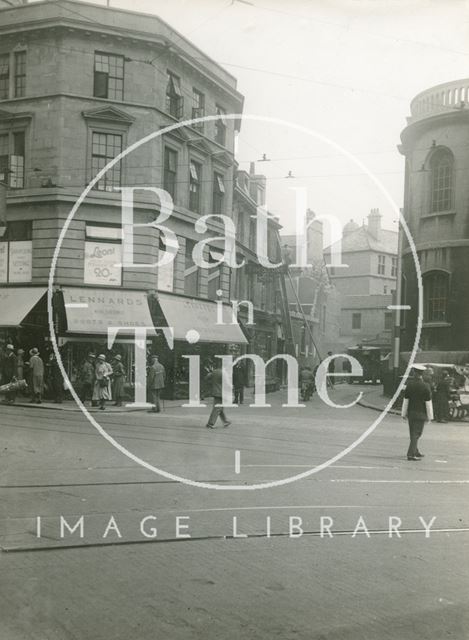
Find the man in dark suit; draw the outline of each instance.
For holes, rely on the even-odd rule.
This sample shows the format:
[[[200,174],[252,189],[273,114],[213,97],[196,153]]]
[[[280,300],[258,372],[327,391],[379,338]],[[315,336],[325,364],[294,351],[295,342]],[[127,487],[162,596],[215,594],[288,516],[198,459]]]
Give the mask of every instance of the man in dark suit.
[[[223,427],[227,427],[232,423],[227,419],[224,408],[222,404],[223,388],[223,373],[221,364],[217,363],[211,373],[206,377],[205,382],[208,388],[208,395],[213,396],[213,406],[206,427],[213,429],[219,416],[223,422]]]
[[[418,445],[418,441],[422,434],[425,422],[433,420],[433,411],[430,387],[422,380],[423,372],[427,369],[422,365],[414,365],[412,369],[413,376],[408,382],[405,390],[401,416],[408,419],[410,438],[410,442],[406,457],[410,461],[418,461],[424,456],[419,452]]]

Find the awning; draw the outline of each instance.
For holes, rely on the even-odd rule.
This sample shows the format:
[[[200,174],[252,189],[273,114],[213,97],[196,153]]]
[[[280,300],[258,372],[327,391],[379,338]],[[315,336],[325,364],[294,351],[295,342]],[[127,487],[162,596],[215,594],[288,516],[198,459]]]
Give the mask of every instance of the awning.
[[[45,294],[47,290],[45,287],[8,287],[0,289],[0,327],[16,327],[20,325],[25,317],[33,308]]]
[[[107,335],[109,327],[122,327],[131,330],[136,327],[152,327],[153,323],[148,305],[146,293],[141,291],[131,291],[112,289],[64,288],[63,293],[67,322],[67,330],[71,333],[83,333]],[[126,331],[122,330],[118,335],[125,335]],[[127,331],[127,335],[133,332]]]
[[[223,324],[217,324],[217,303],[163,293],[158,293],[158,300],[162,311],[169,327],[173,328],[175,340],[186,340],[186,335],[189,330],[196,330],[200,336],[199,342],[233,343],[242,344],[247,344],[247,340],[238,323],[232,324],[232,307],[223,303]]]

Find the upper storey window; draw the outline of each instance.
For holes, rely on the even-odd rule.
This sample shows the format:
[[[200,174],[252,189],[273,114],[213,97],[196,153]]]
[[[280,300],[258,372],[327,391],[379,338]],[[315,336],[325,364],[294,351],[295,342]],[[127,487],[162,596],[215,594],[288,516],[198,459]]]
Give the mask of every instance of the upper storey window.
[[[225,145],[226,138],[227,121],[225,117],[227,111],[220,106],[216,104],[216,113],[219,117],[215,122],[215,141],[221,145]]]
[[[116,55],[99,52],[95,52],[94,71],[94,89],[93,96],[101,98],[106,98],[119,101],[123,101],[124,81],[124,57],[120,55]]]
[[[166,111],[172,116],[179,119],[183,114],[183,97],[180,85],[180,78],[171,72],[168,71],[168,80],[166,90]]]
[[[438,212],[449,211],[452,207],[453,199],[452,195],[453,189],[453,165],[454,163],[453,156],[449,150],[441,149],[434,154],[431,159],[431,212]]]
[[[8,53],[0,55],[0,98],[1,100],[9,98],[9,90],[10,68],[10,56]]]
[[[24,188],[25,184],[25,131],[14,131],[0,134],[0,180],[8,184],[9,188]]]
[[[26,51],[17,51],[11,54],[5,53],[0,55],[0,100],[5,100],[11,98],[18,98],[26,96]]]
[[[191,115],[192,119],[201,118],[205,116],[205,95],[197,89],[193,87],[193,102],[192,113]],[[200,131],[204,131],[204,122],[200,122],[196,123],[192,123],[192,127]]]
[[[24,97],[26,93],[26,51],[14,52],[14,97]]]

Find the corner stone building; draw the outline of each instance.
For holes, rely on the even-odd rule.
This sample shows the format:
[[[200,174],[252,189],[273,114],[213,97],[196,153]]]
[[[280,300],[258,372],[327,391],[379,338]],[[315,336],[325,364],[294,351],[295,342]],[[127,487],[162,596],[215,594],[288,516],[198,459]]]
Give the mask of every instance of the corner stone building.
[[[230,302],[230,269],[215,258],[217,247],[204,246],[204,257],[214,268],[201,268],[193,264],[192,252],[195,242],[225,233],[220,219],[210,218],[206,234],[196,232],[195,223],[203,215],[232,213],[235,136],[241,122],[223,115],[243,112],[243,96],[237,91],[235,78],[156,16],[68,0],[13,5],[0,4],[0,169],[7,186],[7,214],[0,221],[0,305],[17,313],[0,313],[0,339],[25,348],[36,346],[48,352],[45,295],[53,253],[66,218],[81,193],[101,168],[127,147],[147,135],[180,121],[218,114],[217,120],[179,127],[140,146],[116,164],[96,183],[75,215],[64,238],[55,273],[54,313],[59,345],[64,346],[64,360],[73,382],[74,370],[88,350],[106,349],[106,329],[111,324],[125,326],[153,324],[175,326],[175,349],[168,364],[176,384],[185,380],[186,329],[194,328],[202,335],[197,350],[212,343],[214,353],[222,353],[228,344],[247,341],[238,326],[231,333],[228,326],[217,335],[208,325],[217,299]],[[164,268],[144,267],[156,263],[159,251],[173,251],[156,229],[146,225],[134,228],[134,265],[122,267],[121,186],[164,188],[172,196],[174,208],[168,225],[177,236],[179,249],[174,261]],[[148,225],[158,217],[161,208],[155,195],[141,190],[135,193],[134,223]],[[130,382],[133,366],[133,344],[122,338],[116,350],[122,354]],[[161,353],[160,342],[152,347]]]
[[[469,78],[436,86],[419,94],[411,103],[411,113],[407,127],[402,131],[400,150],[406,160],[404,206],[404,216],[415,244],[423,279],[423,323],[420,347],[423,351],[456,352],[444,356],[442,361],[459,362],[464,352],[469,351],[469,103]],[[409,352],[413,344],[418,315],[418,291],[416,269],[407,238],[403,233],[402,244],[402,271],[403,275],[401,304],[412,307],[403,313],[401,349]]]

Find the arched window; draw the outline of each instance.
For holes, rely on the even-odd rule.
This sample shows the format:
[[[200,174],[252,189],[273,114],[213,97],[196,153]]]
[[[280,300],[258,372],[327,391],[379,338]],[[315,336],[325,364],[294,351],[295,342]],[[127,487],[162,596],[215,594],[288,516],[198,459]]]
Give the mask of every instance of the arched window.
[[[453,197],[452,199],[453,183],[453,155],[448,149],[440,149],[434,153],[430,161],[431,171],[431,212],[438,212],[449,211],[452,207]]]
[[[427,322],[447,322],[447,312],[449,292],[449,277],[448,273],[441,271],[434,271],[425,275],[423,280],[424,290],[424,320]]]

